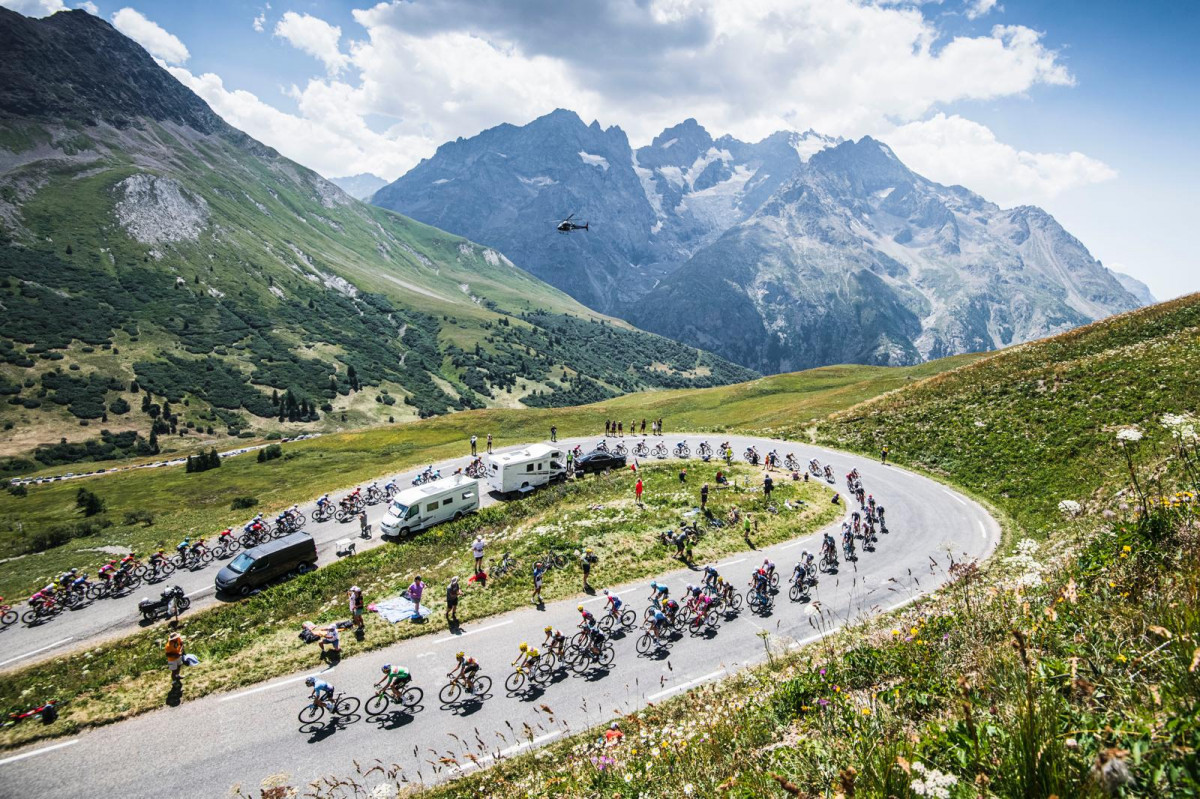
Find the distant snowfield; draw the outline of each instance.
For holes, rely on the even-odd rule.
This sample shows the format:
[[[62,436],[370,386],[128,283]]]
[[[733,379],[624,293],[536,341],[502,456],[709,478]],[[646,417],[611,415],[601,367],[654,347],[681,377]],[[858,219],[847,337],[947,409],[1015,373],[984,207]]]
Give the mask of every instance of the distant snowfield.
[[[578,154],[583,161],[588,164],[601,167],[606,172],[609,168],[609,164],[606,158],[602,156],[588,153],[584,151],[580,151]]]

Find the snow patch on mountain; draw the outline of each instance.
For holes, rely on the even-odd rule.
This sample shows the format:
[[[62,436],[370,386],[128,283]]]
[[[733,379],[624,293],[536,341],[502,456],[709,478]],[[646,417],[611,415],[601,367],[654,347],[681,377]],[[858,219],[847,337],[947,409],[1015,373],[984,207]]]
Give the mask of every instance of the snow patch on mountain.
[[[606,172],[609,168],[609,163],[605,157],[585,152],[581,150],[578,154],[583,162],[591,165],[600,167]]]
[[[518,176],[518,180],[523,184],[537,188],[540,188],[557,184],[557,181],[547,176],[536,176],[532,178],[527,178],[522,176]],[[607,161],[604,166],[607,168]]]

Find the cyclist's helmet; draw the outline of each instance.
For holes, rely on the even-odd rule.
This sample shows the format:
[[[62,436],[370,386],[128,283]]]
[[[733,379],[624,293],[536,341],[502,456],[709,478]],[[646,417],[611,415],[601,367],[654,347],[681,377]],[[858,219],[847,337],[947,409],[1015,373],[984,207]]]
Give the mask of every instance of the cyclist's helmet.
[[[602,590],[602,593],[607,596],[610,593],[608,589],[606,588]]]
[[[392,668],[390,664],[384,664],[381,668],[381,673],[386,673],[390,672]]]
[[[651,581],[650,586],[653,589],[657,589],[658,585],[656,581]]]
[[[544,633],[549,634],[553,632],[553,628],[551,625],[547,625],[544,629]]]
[[[527,651],[529,647],[527,642],[522,642],[519,646],[519,650],[522,652],[526,652]]]
[[[579,612],[583,612],[584,610],[584,606],[580,603],[577,607],[577,611]]]
[[[464,659],[465,655],[464,651],[460,651],[456,653],[456,660],[461,661]]]
[[[315,684],[315,678],[310,676],[305,679],[305,685],[312,688]]]

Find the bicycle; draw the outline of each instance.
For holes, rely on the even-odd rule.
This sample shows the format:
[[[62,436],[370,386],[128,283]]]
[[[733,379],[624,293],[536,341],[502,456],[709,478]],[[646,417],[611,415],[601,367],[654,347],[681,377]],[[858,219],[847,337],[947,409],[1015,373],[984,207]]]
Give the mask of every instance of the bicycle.
[[[312,518],[314,522],[323,522],[333,517],[334,513],[333,502],[327,502],[322,505],[318,505],[313,511]]]
[[[707,462],[712,456],[712,447],[705,441],[698,446],[698,456]]]
[[[628,451],[624,443],[619,442],[613,450],[613,454],[623,457],[627,455]]]
[[[789,590],[789,599],[794,602],[807,601],[810,597],[808,590],[808,583],[803,575],[793,582]]]
[[[649,448],[644,441],[636,444],[633,449],[633,454],[637,457],[647,457],[649,454]]]
[[[822,554],[819,565],[820,571],[826,573],[833,572],[837,570],[839,563],[838,559],[835,553],[827,550]]]
[[[21,621],[27,626],[33,626],[54,617],[61,611],[62,607],[60,604],[51,600],[46,600],[47,603],[32,607],[25,611],[21,616]]]
[[[452,705],[459,701],[460,697],[465,693],[474,698],[481,700],[490,694],[492,683],[491,677],[481,674],[476,674],[473,678],[469,692],[461,675],[456,676],[439,691],[439,698],[443,705]]]
[[[509,552],[505,552],[500,560],[493,558],[489,564],[489,573],[493,579],[497,579],[516,569],[518,565],[518,561]]]
[[[19,619],[19,614],[13,609],[11,605],[3,604],[3,597],[0,597],[0,626],[6,627],[11,625]]]
[[[799,471],[799,462],[793,454],[789,453],[785,458],[784,462],[785,468],[789,471]]]
[[[773,605],[773,600],[769,591],[760,591],[756,589],[748,593],[748,603],[751,609],[760,613],[770,610]]]
[[[692,612],[692,616],[687,623],[687,627],[692,635],[698,635],[706,629],[716,629],[719,623],[719,616],[716,610],[710,607],[702,612],[699,608]]]
[[[601,630],[607,634],[612,632],[614,627],[618,627],[626,631],[630,630],[635,626],[637,619],[637,615],[635,611],[630,608],[626,607],[618,614],[614,613],[610,605],[607,612],[600,618],[599,623]]]
[[[665,444],[659,442],[652,448],[651,454],[658,459],[665,459],[668,455],[668,450]]]
[[[636,643],[636,649],[639,655],[645,656],[654,651],[669,648],[665,641],[665,637],[661,639],[647,630],[639,637]]]
[[[367,505],[373,505],[378,503],[384,501],[385,497],[384,492],[376,486],[372,485],[365,491],[365,501]]]
[[[544,566],[548,568],[556,568],[561,569],[566,567],[569,561],[566,556],[550,548],[540,559]]]
[[[575,654],[569,658],[569,667],[577,674],[582,674],[595,664],[606,669],[610,667],[615,660],[615,651],[611,642],[606,640],[599,645],[599,649],[593,652],[594,646],[587,644],[576,648]]]
[[[328,703],[319,699],[315,699],[303,708],[298,715],[302,724],[311,724],[321,720],[327,708],[336,717],[344,718],[356,714],[362,702],[356,697],[348,697],[343,693],[339,693]]]
[[[397,704],[404,711],[411,713],[421,702],[423,698],[423,691],[419,686],[407,685],[397,696],[392,687],[388,686],[380,688],[377,693],[366,701],[365,710],[369,716],[380,716],[387,712],[391,704]]]
[[[685,442],[679,442],[674,448],[674,456],[682,459],[690,457],[690,449]]]
[[[544,656],[540,656],[532,665],[526,664],[515,667],[513,672],[505,679],[505,690],[510,696],[519,693],[525,688],[527,682],[535,688],[542,688],[551,680],[552,670],[548,663],[543,660]]]

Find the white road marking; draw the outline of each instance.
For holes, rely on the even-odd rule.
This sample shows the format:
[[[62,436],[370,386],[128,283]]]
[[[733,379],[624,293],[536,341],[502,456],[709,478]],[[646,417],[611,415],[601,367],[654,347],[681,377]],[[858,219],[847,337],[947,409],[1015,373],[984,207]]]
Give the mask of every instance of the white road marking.
[[[427,651],[419,654],[416,656],[419,658],[434,656],[436,653],[431,651]]]
[[[40,648],[9,659],[0,663],[0,667],[37,654],[44,651],[57,647],[72,640],[74,637],[67,637],[49,645],[44,646]]]
[[[210,586],[205,588],[204,588],[185,594],[186,597],[190,598],[194,596],[212,591],[215,589],[215,586]]]
[[[716,564],[719,566],[723,567],[738,564],[748,559],[744,557]]]
[[[247,690],[233,695],[219,698],[219,702],[231,701],[264,691],[270,690],[304,680],[311,676],[317,677],[332,671],[333,667],[329,668],[331,669],[309,675],[301,675],[266,685]]]
[[[943,489],[946,494],[956,501],[963,505],[967,505],[967,502],[948,489]]]
[[[460,639],[473,634],[490,630],[513,623],[512,619],[476,629],[469,630],[460,634],[447,636],[434,640],[431,644],[437,644]]]
[[[807,541],[807,539],[801,539],[784,545],[779,548],[782,550],[790,549],[799,546]]]
[[[700,677],[679,684],[650,695],[645,698],[649,701],[653,701],[664,696],[687,689],[698,684],[717,677],[725,673],[723,668]]]
[[[605,600],[607,597],[602,595],[597,597],[582,601],[578,604],[587,605],[591,604]]]
[[[977,519],[977,523],[979,526],[981,532],[981,536],[985,541],[987,538],[987,534],[986,527],[983,521]]]
[[[80,739],[72,739],[32,751],[13,756],[0,760],[0,766],[19,761],[27,758],[46,753],[73,745],[78,743]]]

